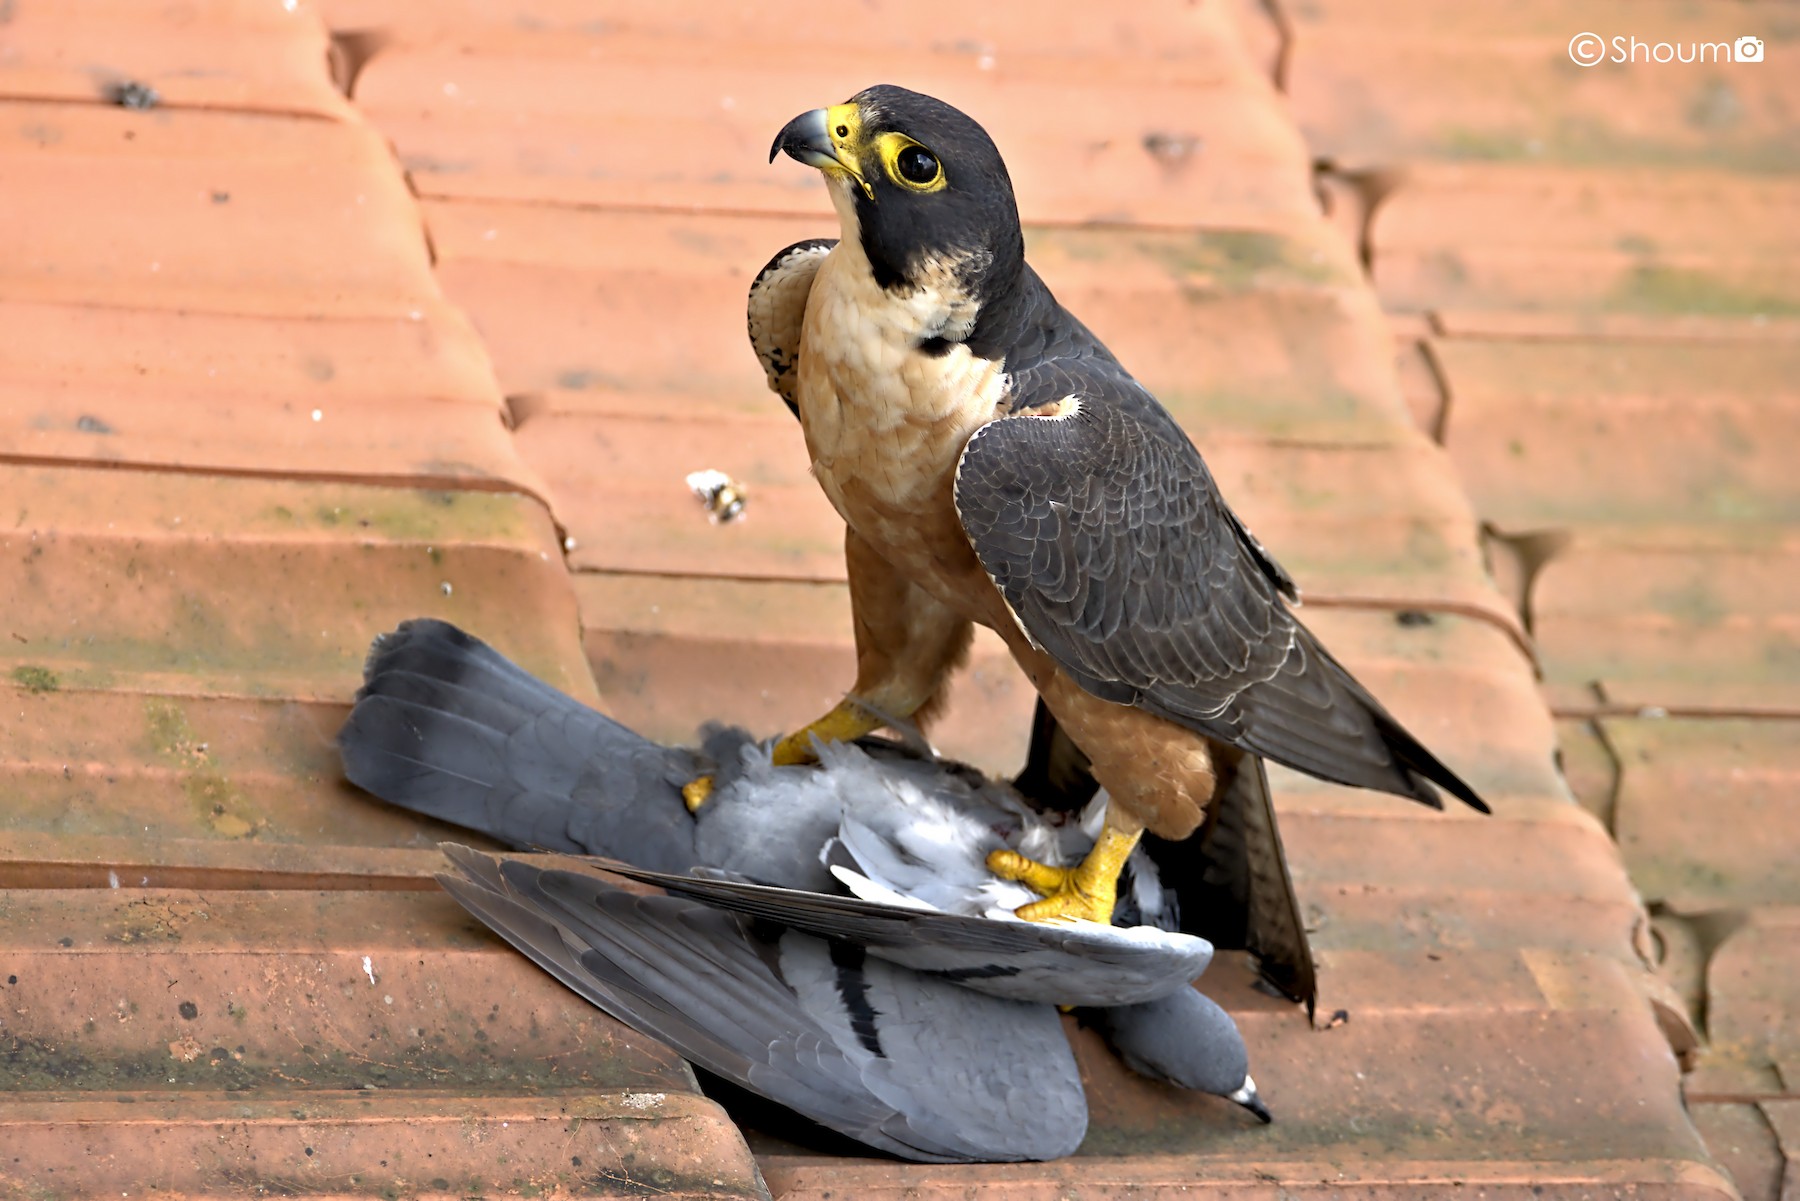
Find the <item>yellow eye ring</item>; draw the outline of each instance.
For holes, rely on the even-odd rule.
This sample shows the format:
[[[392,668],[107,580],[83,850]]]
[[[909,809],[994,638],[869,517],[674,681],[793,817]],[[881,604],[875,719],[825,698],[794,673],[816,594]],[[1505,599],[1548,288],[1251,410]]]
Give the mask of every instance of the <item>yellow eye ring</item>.
[[[942,163],[933,152],[919,143],[900,134],[888,133],[877,138],[877,150],[884,172],[893,183],[912,192],[927,193],[943,190],[947,185]]]

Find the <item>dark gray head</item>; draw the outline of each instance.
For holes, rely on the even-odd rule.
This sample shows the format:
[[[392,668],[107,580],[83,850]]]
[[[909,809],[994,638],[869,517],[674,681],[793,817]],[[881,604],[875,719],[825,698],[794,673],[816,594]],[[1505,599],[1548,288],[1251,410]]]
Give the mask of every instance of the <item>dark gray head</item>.
[[[946,273],[965,289],[974,303],[1013,284],[1023,267],[1023,240],[1011,182],[999,152],[986,131],[970,117],[942,101],[892,85],[878,85],[862,91],[846,103],[801,114],[781,130],[771,150],[771,160],[780,152],[822,170],[830,183],[847,239],[854,236],[865,252],[878,284],[892,291],[944,285]]]
[[[1246,1108],[1267,1124],[1273,1117],[1261,1100],[1248,1070],[1248,1052],[1233,1019],[1211,999],[1192,988],[1183,988],[1164,998],[1142,1004],[1084,1011],[1084,1017],[1102,1033],[1128,1067],[1144,1076],[1193,1090],[1224,1097]]]

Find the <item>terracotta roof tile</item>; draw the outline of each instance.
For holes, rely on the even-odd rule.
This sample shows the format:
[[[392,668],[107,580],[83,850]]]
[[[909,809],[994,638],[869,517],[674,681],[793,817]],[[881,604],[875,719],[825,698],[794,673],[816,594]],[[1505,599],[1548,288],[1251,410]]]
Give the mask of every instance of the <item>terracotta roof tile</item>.
[[[14,799],[0,843],[0,879],[6,887],[97,887],[111,881],[150,887],[426,887],[443,862],[434,845],[445,838],[470,842],[470,835],[378,803],[342,781],[335,740],[348,706],[281,699],[215,698],[108,691],[31,691],[49,682],[42,667],[15,667],[0,696],[0,725],[7,730],[0,780]],[[493,630],[499,640],[517,639],[509,630]]]
[[[620,56],[603,39],[586,57],[467,55],[441,49],[398,49],[377,55],[356,79],[355,101],[393,140],[417,188],[424,197],[522,200],[584,205],[806,213],[825,208],[816,180],[803,170],[766,166],[763,149],[798,108],[835,102],[893,72],[886,55],[844,53],[777,72],[745,66],[736,49],[709,63],[700,55],[650,63]],[[1227,85],[1106,83],[980,71],[966,56],[920,57],[906,71],[909,84],[976,114],[1001,145],[1038,147],[1010,164],[1023,213],[1029,221],[1254,224],[1314,212],[1303,149],[1258,79]],[[1122,132],[1116,118],[1135,113],[1133,125]]]
[[[1712,340],[1746,343],[1792,341],[1800,338],[1800,318],[1761,311],[1735,316],[1701,312],[1671,310],[1659,313],[1618,313],[1559,310],[1498,310],[1455,307],[1436,310],[1430,315],[1435,331],[1454,336],[1488,336],[1522,338],[1586,338]]]
[[[1483,516],[1511,530],[1583,521],[1785,521],[1800,515],[1800,491],[1781,448],[1800,440],[1799,354],[1791,344],[1677,344],[1657,342],[1571,342],[1447,339],[1434,345],[1451,393],[1446,442]]]
[[[60,0],[52,4],[26,4],[9,13],[5,49],[0,51],[0,97],[114,103],[120,86],[134,82],[154,89],[160,105],[344,118],[352,111],[323,69],[329,37],[317,14],[296,4],[261,3],[257,0],[203,0],[184,4],[148,5],[128,0]]]
[[[257,315],[327,317],[407,317],[438,297],[417,210],[382,138],[359,123],[289,119],[215,111],[134,111],[85,105],[7,102],[0,132],[0,171],[10,183],[0,196],[0,299]]]
[[[1549,681],[1570,687],[1563,703],[1578,711],[1632,712],[1650,707],[1687,713],[1800,715],[1800,628],[1785,600],[1800,559],[1800,540],[1790,526],[1738,523],[1701,526],[1584,527],[1539,569],[1531,593],[1532,623]]]
[[[18,1100],[0,1111],[0,1135],[33,1169],[32,1179],[54,1182],[82,1195],[136,1192],[150,1179],[172,1195],[230,1198],[259,1189],[272,1193],[326,1192],[380,1194],[384,1189],[485,1194],[546,1188],[600,1194],[646,1194],[684,1201],[715,1197],[767,1197],[741,1138],[715,1104],[690,1092],[614,1092],[589,1095],[415,1096],[370,1092],[327,1092],[317,1096],[149,1097],[109,1090],[105,1100]],[[646,1120],[642,1097],[658,1097],[659,1121]]]
[[[1633,879],[1646,898],[1689,911],[1781,902],[1800,905],[1800,807],[1792,800],[1800,789],[1800,721],[1749,721],[1605,718],[1599,723],[1621,767],[1613,827]]]
[[[22,566],[5,576],[9,632],[0,661],[23,689],[120,690],[157,694],[347,700],[356,686],[371,637],[407,617],[435,614],[495,637],[533,670],[570,691],[585,690],[573,654],[574,606],[547,516],[535,501],[501,493],[439,492],[133,472],[14,467],[0,474],[0,498],[16,520],[0,541]]]
[[[1341,0],[1286,7],[1292,38],[1285,81],[1296,117],[1314,150],[1352,167],[1422,158],[1626,165],[1707,164],[1752,173],[1779,170],[1794,160],[1795,134],[1790,119],[1800,88],[1791,73],[1727,61],[1656,64],[1646,61],[1655,43],[1666,40],[1694,57],[1693,43],[1733,42],[1747,22],[1673,0],[1589,2],[1576,13],[1552,0],[1505,6],[1470,6],[1448,13],[1430,0],[1385,0],[1377,10]],[[1610,56],[1615,35],[1644,43],[1635,64],[1604,62],[1588,70],[1570,62],[1570,41],[1584,30],[1604,36]],[[1777,21],[1763,21],[1768,61],[1800,51],[1795,34]]]
[[[791,3],[742,13],[691,0],[606,14],[574,2],[326,0],[338,67],[377,126],[200,109],[271,107],[282,88],[332,105],[318,26],[258,44],[287,15],[205,0],[206,29],[182,42],[162,8],[120,16],[144,32],[140,64],[268,59],[252,97],[229,99],[235,68],[169,85],[163,110],[12,102],[0,239],[0,396],[28,417],[0,433],[0,458],[111,460],[160,470],[8,467],[15,510],[12,650],[0,657],[1,787],[28,797],[0,839],[0,883],[47,922],[84,918],[82,947],[21,945],[58,998],[32,1007],[34,1047],[108,1039],[65,1088],[0,1113],[60,1175],[123,1191],[150,1118],[170,1188],[192,1194],[350,1186],[755,1195],[761,1187],[741,1140],[670,1055],[571,1000],[427,890],[435,827],[400,819],[336,783],[330,741],[371,634],[421,612],[451,617],[580,697],[598,699],[577,652],[587,650],[615,715],[670,740],[710,715],[781,729],[834,701],[850,674],[850,633],[834,524],[741,336],[745,281],[778,246],[831,228],[809,174],[762,166],[761,147],[792,112],[897,75],[976,110],[1010,152],[1045,277],[1194,429],[1234,501],[1316,597],[1306,619],[1408,724],[1497,802],[1491,820],[1275,775],[1302,900],[1319,924],[1325,996],[1350,1022],[1315,1032],[1296,1008],[1254,992],[1239,957],[1220,960],[1205,981],[1241,1018],[1281,1124],[1249,1131],[1223,1105],[1134,1082],[1081,1034],[1096,1119],[1085,1157],[1055,1166],[937,1169],[799,1155],[759,1138],[767,1178],[783,1195],[1186,1190],[1255,1195],[1292,1187],[1418,1197],[1461,1183],[1520,1199],[1542,1188],[1669,1197],[1730,1195],[1683,1116],[1669,1045],[1640,987],[1667,1009],[1672,984],[1646,979],[1650,925],[1595,817],[1568,801],[1512,608],[1490,588],[1454,463],[1411,428],[1386,329],[1351,249],[1319,216],[1305,148],[1264,78],[1284,50],[1268,7],[1147,3],[1108,17],[1020,3],[826,19]],[[1611,273],[1667,267],[1670,296],[1763,300],[1759,257],[1664,230],[1705,181],[1612,213],[1657,243]],[[984,637],[938,736],[945,749],[999,771],[1017,766],[1032,696],[994,639]],[[680,477],[721,466],[752,485],[744,520],[711,526]],[[1739,1037],[1703,1070],[1774,1092],[1784,1050]],[[25,45],[45,63],[127,41],[67,24]],[[89,1032],[79,1001],[110,979],[137,1015]],[[1390,132],[1442,129],[1468,89],[1460,79]],[[1713,1033],[1754,1024],[1768,984],[1728,996]],[[259,1020],[214,1056],[212,1029],[241,991]],[[1772,135],[1759,112],[1714,147],[1741,157]],[[1752,223],[1786,193],[1716,187]],[[344,1102],[339,1089],[384,1064],[397,1084]],[[1599,236],[1545,186],[1572,246]],[[571,576],[548,513],[524,491],[541,493],[575,536]],[[165,995],[164,976],[207,985],[222,1004]],[[229,1104],[208,1097],[226,1072],[258,1074]],[[382,137],[392,137],[426,201],[411,197]],[[1402,328],[1415,343],[1453,327],[1442,316]],[[217,478],[217,473],[329,476],[346,482]],[[1366,95],[1398,95],[1411,76],[1395,69]],[[1767,73],[1745,85],[1780,100],[1789,84]],[[139,1064],[128,1105],[108,1075]],[[1674,969],[1699,973],[1699,934]],[[1406,396],[1431,401],[1415,360]]]
[[[0,300],[0,320],[10,336],[0,345],[0,381],[20,392],[60,393],[100,402],[142,391],[222,405],[234,399],[260,409],[352,406],[360,412],[388,400],[464,401],[498,412],[500,401],[483,345],[460,311],[433,297],[416,318],[408,314],[329,319],[302,315],[264,316],[195,313],[104,305],[64,305]]]
[[[1741,321],[1758,316],[1792,319],[1800,310],[1800,293],[1782,266],[1800,247],[1784,214],[1800,204],[1800,184],[1791,178],[1663,169],[1615,170],[1520,164],[1458,163],[1411,167],[1375,212],[1370,232],[1374,277],[1384,301],[1400,309],[1532,310],[1666,321],[1694,313]]]
[[[1557,762],[1570,791],[1583,808],[1594,815],[1606,829],[1611,829],[1619,772],[1618,763],[1594,721],[1588,718],[1561,718],[1556,722]]]
[[[1567,797],[1553,764],[1554,729],[1534,690],[1530,666],[1508,629],[1480,615],[1313,604],[1303,607],[1299,615],[1334,655],[1357,675],[1406,726],[1466,776],[1491,801],[1513,795]],[[1296,776],[1295,788],[1322,789]]]
[[[842,585],[760,580],[689,578],[677,584],[663,576],[583,572],[576,579],[588,652],[611,712],[655,737],[676,741],[690,738],[699,715],[717,716],[765,733],[785,729],[833,704],[853,674],[847,595]],[[1510,799],[1561,795],[1562,786],[1552,767],[1552,730],[1516,646],[1505,632],[1488,622],[1441,613],[1426,624],[1400,623],[1392,612],[1314,606],[1302,614],[1328,645],[1408,725],[1507,811]],[[991,770],[1012,773],[1021,765],[1032,694],[996,639],[982,636],[966,688],[972,695],[966,709],[959,698],[931,732],[941,748]],[[1403,811],[1408,803],[1340,789],[1276,769],[1296,805],[1337,813],[1350,797]]]
[[[1448,413],[1446,389],[1428,341],[1404,333],[1395,337],[1395,371],[1403,400],[1416,428],[1441,442],[1442,429]]]
[[[698,418],[666,405],[657,416],[540,415],[529,418],[518,430],[519,449],[548,480],[558,518],[576,540],[570,561],[579,570],[630,570],[817,580],[842,578],[841,525],[810,477],[805,451],[791,418],[777,405],[764,417]],[[1512,621],[1485,579],[1463,500],[1439,452],[1424,444],[1371,447],[1316,445],[1199,435],[1226,497],[1312,595],[1415,606],[1452,605]],[[719,469],[748,487],[745,517],[714,525],[683,482],[690,471]]]
[[[0,322],[10,335],[0,350],[0,397],[9,419],[0,422],[0,458],[271,475],[396,480],[436,486],[505,487],[540,493],[544,485],[518,456],[501,421],[501,401],[480,343],[458,311],[434,300],[416,321],[405,317],[321,319],[210,315],[153,310],[0,302]]]
[[[1791,1193],[1800,1167],[1800,1098],[1790,1097],[1778,1100],[1764,1100],[1759,1106],[1775,1132],[1784,1159],[1783,1194]]]
[[[225,1195],[284,1182],[359,1180],[448,1180],[473,1191],[512,1186],[527,1176],[568,1187],[641,1173],[649,1186],[754,1196],[760,1191],[742,1141],[673,1053],[584,1006],[570,1006],[564,989],[478,925],[441,893],[88,890],[9,891],[5,937],[12,1099],[0,1117],[15,1174],[83,1191],[153,1186],[190,1195]],[[682,1120],[646,1123],[645,1106]]]
[[[1384,797],[1363,799],[1364,811],[1329,813],[1305,805],[1306,796],[1287,791],[1285,773],[1275,782],[1297,884],[1310,896],[1334,888],[1354,890],[1378,879],[1382,887],[1411,892],[1514,894],[1550,894],[1602,902],[1631,898],[1630,887],[1606,834],[1585,812],[1572,805],[1541,801],[1500,821],[1448,810],[1445,816]],[[1340,945],[1334,937],[1323,937],[1321,946]]]
[[[479,202],[431,202],[425,206],[446,292],[468,308],[486,336],[507,392],[584,391],[628,394],[641,391],[681,394],[685,404],[769,413],[773,404],[742,333],[745,283],[777,249],[803,238],[835,233],[831,217],[690,216]],[[1380,316],[1358,281],[1355,265],[1315,224],[1268,229],[1210,229],[1188,232],[1028,229],[1028,254],[1061,300],[1091,325],[1165,402],[1200,429],[1224,424],[1339,441],[1392,440],[1401,418],[1389,365],[1379,354]],[[557,403],[575,408],[581,397],[572,394]]]
[[[856,673],[847,589],[844,585],[696,577],[675,582],[665,577],[583,573],[575,576],[587,651],[608,712],[648,736],[672,743],[692,741],[699,721],[714,720],[740,725],[761,736],[792,729],[822,714],[839,700]],[[980,630],[969,665],[952,685],[949,707],[932,730],[932,741],[943,753],[1010,776],[1023,764],[1035,694],[995,635]]]
[[[868,53],[871,39],[879,34],[890,74],[921,55],[989,70],[1052,75],[1073,69],[1101,78],[1140,77],[1202,79],[1235,78],[1249,74],[1233,15],[1214,5],[1193,5],[1181,0],[1145,0],[1097,21],[1086,11],[1007,0],[972,8],[955,0],[880,0],[827,21],[799,0],[781,0],[739,9],[693,0],[608,10],[601,19],[587,0],[448,0],[422,5],[415,0],[316,0],[332,27],[375,34],[383,44],[443,45],[480,53],[583,57],[604,41],[636,58],[710,60],[735,47],[738,61],[787,63],[789,55]]]
[[[805,1154],[777,1145],[761,1155],[764,1173],[776,1195],[795,1198],[965,1195],[972,1187],[1006,1196],[1123,1195],[1162,1191],[1204,1196],[1275,1196],[1282,1190],[1354,1191],[1370,1198],[1437,1195],[1460,1185],[1497,1197],[1529,1197],[1552,1181],[1559,1191],[1730,1198],[1731,1186],[1708,1162],[1676,1099],[1674,1060],[1645,1050],[1657,1037],[1628,983],[1605,965],[1594,965],[1585,985],[1544,959],[1533,976],[1536,1004],[1520,1011],[1353,1012],[1347,1022],[1322,1031],[1226,978],[1208,984],[1237,1014],[1257,1052],[1257,1081],[1279,1116],[1273,1127],[1248,1131],[1217,1100],[1169,1090],[1127,1075],[1089,1033],[1077,1039],[1078,1052],[1096,1100],[1088,1138],[1079,1157],[1057,1164],[955,1169],[884,1165]],[[1588,1149],[1606,1145],[1618,1159],[1595,1159]]]
[[[1321,190],[1346,236],[1362,240],[1381,299],[1409,321],[1399,337],[1402,392],[1426,429],[1440,430],[1484,525],[1493,570],[1530,625],[1550,699],[1563,714],[1561,764],[1585,809],[1618,834],[1636,885],[1662,908],[1652,924],[1617,903],[1592,909],[1589,930],[1624,921],[1649,974],[1617,955],[1686,1068],[1696,1121],[1750,1198],[1775,1197],[1799,1139],[1779,1140],[1769,1114],[1744,1102],[1792,1086],[1768,1015],[1793,1010],[1784,910],[1758,910],[1745,920],[1735,907],[1788,897],[1792,838],[1782,831],[1791,721],[1660,720],[1662,713],[1792,715],[1798,632],[1780,602],[1794,573],[1788,444],[1800,303],[1792,284],[1794,182],[1777,168],[1793,159],[1795,79],[1743,64],[1574,66],[1568,40],[1583,30],[1679,43],[1760,34],[1781,50],[1794,31],[1718,28],[1715,13],[1672,2],[1586,4],[1578,15],[1545,0],[1453,12],[1414,0],[1360,6],[1324,1],[1276,7],[1288,40],[1281,76],[1313,151],[1328,164]],[[1548,928],[1567,938],[1574,906],[1560,905]],[[1703,1050],[1693,1026],[1697,1013],[1711,1018],[1713,1046]],[[1435,933],[1441,911],[1422,905],[1410,920]],[[1353,936],[1379,939],[1367,916],[1348,914]]]
[[[1790,967],[1800,955],[1800,908],[1789,906],[1752,909],[1748,920],[1716,949],[1708,969],[1708,1030],[1712,1043],[1710,1058],[1766,1072],[1763,1087],[1744,1090],[1796,1095],[1800,1072],[1800,985]]]
[[[1711,1152],[1728,1171],[1745,1201],[1780,1201],[1783,1175],[1783,1156],[1773,1130],[1759,1105],[1741,1103],[1690,1103],[1690,1113]]]

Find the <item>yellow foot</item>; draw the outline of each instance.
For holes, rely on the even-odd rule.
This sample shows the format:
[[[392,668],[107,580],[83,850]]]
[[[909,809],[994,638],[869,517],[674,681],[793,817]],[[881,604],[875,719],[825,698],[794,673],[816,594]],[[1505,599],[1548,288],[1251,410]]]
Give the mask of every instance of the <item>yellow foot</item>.
[[[710,775],[705,775],[692,780],[681,789],[684,804],[690,813],[695,813],[708,801],[714,788],[714,778]]]
[[[1028,904],[1015,911],[1017,916],[1027,921],[1043,921],[1061,918],[1078,919],[1110,924],[1115,904],[1118,874],[1141,836],[1141,832],[1127,834],[1108,827],[1103,829],[1099,841],[1081,864],[1071,868],[1050,867],[1010,850],[995,850],[987,858],[987,867],[999,877],[1023,883],[1046,899]]]
[[[827,714],[797,731],[780,739],[773,748],[772,761],[776,766],[789,766],[814,762],[816,758],[813,742],[815,737],[826,742],[855,740],[880,728],[883,722],[847,698]],[[697,812],[710,798],[716,784],[710,774],[692,780],[682,788],[682,796],[689,813]]]
[[[884,723],[847,697],[827,714],[779,740],[773,748],[772,761],[777,767],[815,762],[817,757],[814,748],[814,739],[824,742],[853,741],[880,728]]]

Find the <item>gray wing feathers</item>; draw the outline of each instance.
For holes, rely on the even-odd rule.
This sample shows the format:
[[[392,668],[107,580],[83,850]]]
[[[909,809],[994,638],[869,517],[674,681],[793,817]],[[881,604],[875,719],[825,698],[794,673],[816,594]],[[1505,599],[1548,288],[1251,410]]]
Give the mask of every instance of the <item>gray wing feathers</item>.
[[[484,833],[515,848],[628,857],[639,863],[680,871],[695,865],[694,824],[678,801],[678,784],[698,771],[691,752],[662,748],[524,672],[478,640],[441,621],[411,621],[376,642],[354,709],[338,738],[347,778],[383,800]]]
[[[680,876],[609,864],[609,871],[751,917],[865,947],[872,956],[1009,1000],[1089,1005],[1127,1004],[1169,994],[1200,976],[1212,958],[1211,944],[1192,936],[1151,930],[1123,931],[1108,927],[1018,922],[911,909],[848,898],[765,887],[734,880]]]
[[[794,373],[797,366],[806,302],[814,277],[824,256],[836,243],[836,239],[812,239],[789,246],[775,255],[753,280],[747,302],[747,324],[750,341],[763,367],[770,389],[778,394],[792,411],[798,414]]]
[[[1021,414],[989,423],[969,439],[959,464],[954,498],[974,552],[1033,639],[1087,690],[1104,699],[1141,708],[1212,737],[1330,780],[1383,790],[1438,805],[1433,781],[1478,808],[1485,808],[1466,784],[1414,740],[1295,620],[1280,599],[1293,585],[1226,506],[1197,451],[1164,410],[1128,376],[1090,374],[1078,411],[1058,418]],[[1021,397],[1021,408],[1056,400],[1057,396]]]
[[[704,1067],[863,1142],[912,1159],[941,1160],[1053,1158],[1074,1151],[1086,1129],[1086,1108],[1078,1073],[1053,1009],[985,997],[878,962],[854,962],[822,940],[788,932],[771,939],[753,933],[742,920],[683,897],[633,895],[594,877],[445,848],[460,874],[439,877],[455,899],[566,984],[616,1017],[660,1038]],[[874,1025],[866,1038],[854,1019],[859,1013]]]

